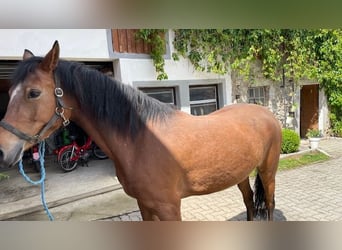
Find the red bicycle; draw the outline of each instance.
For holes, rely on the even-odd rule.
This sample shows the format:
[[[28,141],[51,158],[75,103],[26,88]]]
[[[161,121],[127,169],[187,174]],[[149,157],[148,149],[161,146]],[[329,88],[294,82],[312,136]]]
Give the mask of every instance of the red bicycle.
[[[84,145],[79,146],[76,141],[74,136],[70,136],[72,143],[68,145],[63,146],[58,152],[58,162],[62,169],[66,172],[72,171],[77,168],[78,164],[82,162],[82,165],[87,164],[91,155],[95,156],[98,159],[106,159],[108,158],[100,148],[94,143],[90,137],[88,137]]]

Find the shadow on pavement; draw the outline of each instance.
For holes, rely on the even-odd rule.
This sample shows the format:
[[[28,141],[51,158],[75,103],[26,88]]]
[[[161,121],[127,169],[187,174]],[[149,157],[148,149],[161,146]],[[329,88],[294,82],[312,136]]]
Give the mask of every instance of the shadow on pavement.
[[[284,215],[282,211],[278,209],[275,209],[274,212],[274,220],[277,221],[287,221],[287,219]],[[247,216],[246,212],[243,212],[229,219],[226,220],[228,221],[245,221],[247,220]],[[257,220],[256,218],[255,220]]]

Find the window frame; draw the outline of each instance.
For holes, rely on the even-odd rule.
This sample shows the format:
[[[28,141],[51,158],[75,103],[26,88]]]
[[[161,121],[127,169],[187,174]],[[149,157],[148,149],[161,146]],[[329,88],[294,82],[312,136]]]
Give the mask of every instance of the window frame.
[[[154,87],[138,87],[139,90],[143,92],[149,96],[158,100],[164,103],[172,105],[177,106],[176,90],[175,87],[161,87],[163,86],[157,87],[158,86]],[[172,94],[172,98],[173,102],[169,102],[167,103],[160,100],[150,95],[149,94],[148,90],[160,90],[159,94],[160,92],[161,94],[162,90],[170,90],[170,91]]]
[[[248,87],[247,94],[247,102],[250,103],[259,105],[263,106],[267,106],[268,104],[268,87],[266,86],[254,86],[252,87]],[[251,91],[253,92],[253,96],[250,95]],[[263,93],[263,95],[261,95],[261,94],[261,89]],[[252,101],[253,100],[255,101]],[[262,100],[264,101],[261,101]]]
[[[219,109],[220,108],[219,99],[219,95],[218,93],[219,89],[218,84],[209,84],[203,85],[190,85],[189,88],[189,95],[190,109],[190,113],[193,115],[206,115],[211,113],[198,114],[194,114],[192,111],[193,108],[203,106],[207,106],[215,104],[215,110],[211,112],[213,112]],[[214,88],[215,94],[215,99],[209,99],[195,100],[191,101],[191,89],[201,89],[208,88],[210,87]]]

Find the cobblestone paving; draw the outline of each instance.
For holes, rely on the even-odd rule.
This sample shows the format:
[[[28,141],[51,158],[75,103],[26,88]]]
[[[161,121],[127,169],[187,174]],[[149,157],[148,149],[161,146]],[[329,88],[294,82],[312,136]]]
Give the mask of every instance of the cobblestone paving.
[[[315,164],[292,170],[278,172],[276,181],[276,207],[274,216],[276,221],[338,221],[342,220],[342,139],[329,138],[321,141],[320,145],[320,149],[332,156],[332,159],[325,162]],[[182,200],[182,218],[186,221],[209,221],[246,220],[245,209],[239,189],[235,186],[226,190],[208,195],[188,197]],[[130,213],[116,216],[107,220],[120,221],[141,221],[140,211],[134,211]],[[308,142],[301,143],[305,146]]]

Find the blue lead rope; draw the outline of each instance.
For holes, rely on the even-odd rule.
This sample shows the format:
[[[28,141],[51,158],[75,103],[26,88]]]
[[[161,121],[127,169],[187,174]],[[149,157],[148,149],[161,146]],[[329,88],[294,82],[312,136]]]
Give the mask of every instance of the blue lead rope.
[[[41,187],[41,198],[42,204],[48,217],[51,222],[52,220],[53,222],[54,218],[50,212],[46,203],[45,196],[45,178],[46,176],[44,164],[45,152],[45,141],[42,141],[39,145],[40,166],[40,172],[41,176],[40,180],[36,181],[32,181],[29,176],[27,176],[24,170],[23,166],[22,159],[20,160],[19,165],[19,171],[22,175],[26,181],[33,185],[40,185]]]

